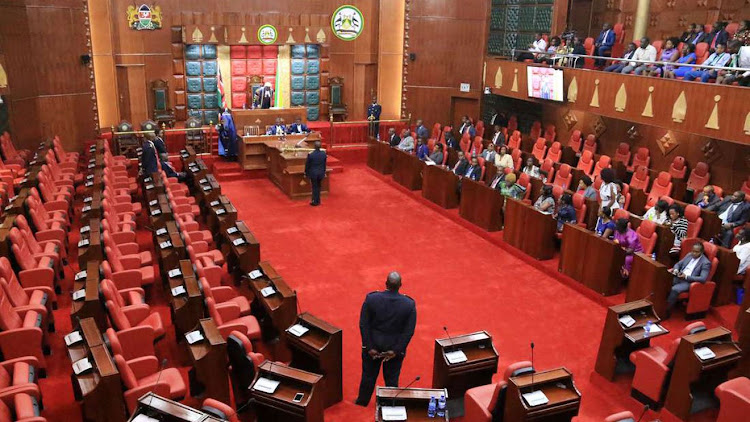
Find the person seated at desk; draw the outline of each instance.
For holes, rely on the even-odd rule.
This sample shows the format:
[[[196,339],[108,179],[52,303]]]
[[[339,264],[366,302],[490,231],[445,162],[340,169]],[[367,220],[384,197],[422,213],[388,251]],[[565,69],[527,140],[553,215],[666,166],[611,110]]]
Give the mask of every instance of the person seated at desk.
[[[401,139],[400,143],[395,147],[398,149],[407,152],[411,153],[415,148],[415,143],[413,138],[408,130],[409,129],[404,129],[401,135]]]
[[[429,153],[429,149],[425,142],[424,138],[420,137],[418,137],[417,142],[416,154],[418,159],[424,161],[428,158]]]
[[[461,176],[466,173],[467,168],[469,167],[469,163],[465,156],[463,151],[459,150],[457,154],[458,159],[452,170],[455,175]]]
[[[459,175],[459,177],[465,177],[475,181],[479,181],[481,174],[481,167],[478,162],[478,158],[474,155],[471,159],[470,166],[466,170],[463,175]]]
[[[462,118],[462,124],[459,129],[458,135],[463,136],[467,131],[472,139],[476,136],[476,130],[470,118],[465,114]]]
[[[418,138],[429,139],[430,135],[428,128],[423,124],[423,120],[420,119],[416,121],[416,127],[415,131]]]
[[[275,123],[275,124],[271,126],[268,130],[266,134],[269,135],[278,135],[280,136],[286,134],[287,130],[286,126],[283,123],[283,119],[281,118],[276,118]]]
[[[526,165],[523,167],[522,172],[528,175],[528,176],[541,179],[540,168],[535,165],[535,160],[533,156],[529,156],[526,161]]]
[[[483,150],[479,157],[483,158],[486,162],[492,162],[493,164],[495,159],[496,153],[496,147],[494,144],[490,143],[491,144],[488,144],[487,148]]]
[[[432,154],[429,155],[428,159],[433,162],[437,165],[442,165],[443,163],[444,157],[443,144],[441,143],[436,143]]]
[[[644,214],[642,218],[646,220],[654,222],[658,224],[664,224],[667,220],[667,209],[669,208],[669,204],[664,200],[659,199],[653,207],[652,207]]]
[[[682,240],[687,236],[688,222],[684,215],[684,210],[679,204],[670,205],[667,212],[669,218],[663,223],[669,226],[674,236],[674,241],[673,245],[670,249],[669,253],[675,261],[679,258]]]
[[[310,133],[308,126],[303,123],[301,117],[297,117],[294,123],[290,125],[287,129],[287,134],[306,134]]]
[[[509,173],[511,174],[506,175],[504,179],[498,183],[492,188],[499,190],[503,196],[519,200],[523,199],[526,192],[526,188],[516,183],[516,175],[513,173]]]
[[[622,218],[615,221],[614,242],[618,244],[624,249],[626,254],[624,264],[620,271],[623,278],[628,278],[631,271],[635,253],[644,251],[638,235],[635,230],[629,227],[628,219]]]
[[[395,128],[391,127],[388,132],[389,133],[388,142],[391,147],[397,147],[401,141],[400,137],[397,134]]]
[[[612,220],[612,212],[609,207],[605,206],[600,209],[598,213],[598,217],[595,229],[595,233],[600,237],[603,237],[607,239],[611,239],[615,230],[615,224]]]
[[[498,172],[504,172],[506,168],[512,172],[514,169],[514,165],[512,156],[508,152],[508,147],[504,145],[500,147],[500,148],[494,159],[494,163],[497,168]]]
[[[721,199],[715,193],[713,185],[706,185],[701,193],[698,194],[694,204],[702,208],[708,208],[718,203]]]
[[[502,131],[502,127],[498,124],[494,125],[494,133],[492,138],[491,143],[492,144],[499,148],[500,146],[505,145],[505,137]]]
[[[558,232],[562,231],[565,223],[570,223],[574,224],[577,222],[577,218],[575,210],[572,203],[572,196],[568,193],[566,193],[561,196],[557,213],[556,212],[557,228]]]
[[[614,62],[608,66],[603,70],[606,72],[621,73],[624,68],[628,66],[628,62],[633,56],[637,48],[636,44],[631,42],[628,45],[626,50],[621,58],[622,60]]]
[[[591,179],[588,175],[583,175],[579,182],[578,189],[578,193],[581,193],[584,197],[586,199],[594,200],[598,200],[598,193],[594,187],[593,188],[593,183]]]
[[[722,201],[706,209],[711,211],[715,211],[722,222],[721,232],[717,237],[721,245],[725,247],[730,247],[733,237],[733,230],[737,227],[743,226],[750,218],[750,203],[745,202],[745,192],[741,191],[735,191],[732,196],[726,198]]]
[[[140,171],[143,176],[147,176],[159,171],[160,168],[164,171],[167,176],[176,178],[181,182],[186,179],[186,172],[176,172],[169,161],[167,153],[159,154],[154,140],[157,138],[152,134],[148,134],[143,138],[141,159],[140,166]]]
[[[552,215],[555,210],[555,200],[553,194],[553,189],[551,185],[544,185],[541,190],[540,196],[539,197],[534,204],[534,208],[544,214]]]
[[[515,174],[511,173],[507,175],[505,173],[501,172],[497,172],[493,178],[489,185],[492,189],[496,189],[500,191],[502,183],[508,175],[513,174],[515,177]]]
[[[737,274],[745,274],[750,263],[750,228],[745,228],[737,234],[738,244],[733,247],[733,250],[738,257],[739,263]]]
[[[448,148],[451,148],[457,151],[460,150],[459,142],[457,141],[453,135],[453,133],[449,131],[450,132],[445,132],[445,141]]]
[[[667,299],[667,312],[666,317],[669,318],[671,313],[672,308],[676,305],[680,294],[689,290],[692,282],[706,283],[711,269],[711,263],[704,253],[704,247],[702,242],[698,242],[693,245],[691,252],[675,265],[670,271],[674,276],[672,283],[672,287]]]

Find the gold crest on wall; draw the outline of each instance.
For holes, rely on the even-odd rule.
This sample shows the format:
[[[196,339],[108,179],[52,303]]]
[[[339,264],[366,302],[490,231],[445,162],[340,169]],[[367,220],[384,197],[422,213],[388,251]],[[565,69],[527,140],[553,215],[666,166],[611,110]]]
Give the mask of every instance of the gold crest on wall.
[[[137,7],[132,5],[127,8],[128,26],[135,30],[154,30],[162,28],[162,15],[160,6],[141,4],[143,5]]]

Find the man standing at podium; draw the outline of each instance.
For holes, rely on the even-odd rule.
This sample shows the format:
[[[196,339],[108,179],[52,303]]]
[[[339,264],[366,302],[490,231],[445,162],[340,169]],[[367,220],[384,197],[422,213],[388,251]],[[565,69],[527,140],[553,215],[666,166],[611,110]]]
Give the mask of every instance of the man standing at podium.
[[[371,398],[382,363],[384,383],[389,387],[397,387],[401,368],[407,347],[413,335],[416,324],[416,307],[413,299],[398,292],[401,286],[401,277],[399,273],[394,271],[389,274],[386,283],[386,290],[373,292],[368,294],[362,306],[360,318],[360,329],[362,340],[362,375],[358,397],[354,403],[361,406],[367,406]]]
[[[317,139],[314,144],[314,151],[307,155],[305,167],[305,175],[310,181],[312,189],[312,199],[310,205],[313,206],[320,206],[320,193],[322,181],[325,177],[327,156],[326,152],[321,150],[321,142]]]

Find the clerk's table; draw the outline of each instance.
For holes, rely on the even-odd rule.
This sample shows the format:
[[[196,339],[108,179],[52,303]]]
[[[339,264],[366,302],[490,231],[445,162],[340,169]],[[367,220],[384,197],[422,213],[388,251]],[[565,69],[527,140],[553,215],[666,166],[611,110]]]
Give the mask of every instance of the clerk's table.
[[[450,396],[454,399],[461,399],[469,388],[492,383],[492,377],[497,371],[498,360],[499,356],[493,344],[491,335],[485,331],[473,333],[435,340],[433,368],[433,388],[446,388]]]
[[[296,148],[294,142],[290,142],[266,141],[265,145],[268,162],[268,174],[271,181],[291,199],[307,198],[311,198],[312,192],[312,186],[309,180],[305,176],[305,164],[307,157],[311,151],[309,147],[303,148]],[[330,169],[326,168],[326,177],[322,180],[321,190],[321,194],[327,194],[330,190]]]

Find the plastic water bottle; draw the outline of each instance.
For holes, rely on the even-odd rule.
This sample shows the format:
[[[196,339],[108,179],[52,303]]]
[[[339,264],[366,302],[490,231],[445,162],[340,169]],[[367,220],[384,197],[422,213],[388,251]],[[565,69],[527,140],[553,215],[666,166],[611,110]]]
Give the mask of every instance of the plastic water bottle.
[[[652,253],[651,259],[655,261],[656,259],[656,253],[654,253],[656,252]]]
[[[652,320],[648,320],[644,328],[644,337],[649,337],[652,324]]]
[[[437,417],[440,418],[444,418],[446,413],[446,402],[445,395],[441,393],[441,396],[438,402]]]
[[[436,409],[437,405],[436,404],[436,400],[434,396],[431,396],[430,401],[428,407],[428,417],[431,418],[435,418],[436,414]]]

